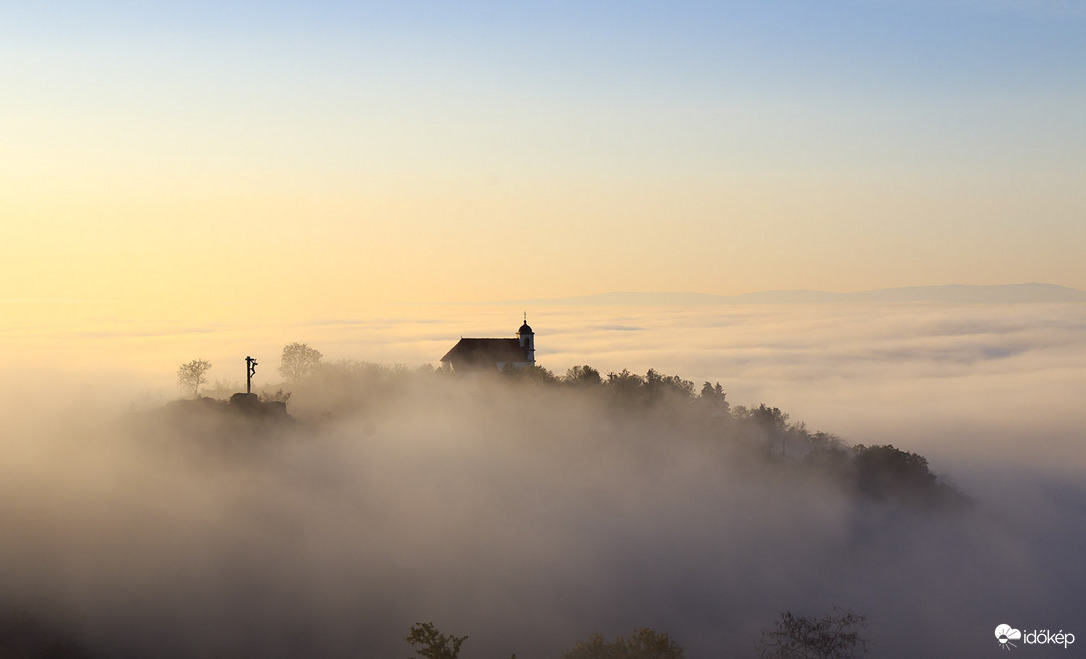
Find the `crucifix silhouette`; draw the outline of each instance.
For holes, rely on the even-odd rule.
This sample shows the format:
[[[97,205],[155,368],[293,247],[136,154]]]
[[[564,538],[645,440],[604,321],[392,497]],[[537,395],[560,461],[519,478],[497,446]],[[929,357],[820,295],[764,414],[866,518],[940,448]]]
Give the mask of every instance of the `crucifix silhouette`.
[[[248,355],[245,359],[247,366],[247,394],[251,394],[251,382],[252,378],[255,373],[255,369],[257,365],[257,360],[249,356]]]

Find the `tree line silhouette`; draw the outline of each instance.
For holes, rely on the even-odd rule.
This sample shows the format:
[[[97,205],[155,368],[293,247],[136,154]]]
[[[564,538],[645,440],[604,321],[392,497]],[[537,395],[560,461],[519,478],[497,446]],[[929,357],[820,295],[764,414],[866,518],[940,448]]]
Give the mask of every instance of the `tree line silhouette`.
[[[782,612],[773,626],[762,631],[754,646],[756,656],[760,659],[852,659],[865,656],[874,642],[862,634],[868,625],[867,616],[835,606],[832,611],[820,617],[798,615],[788,611]],[[639,628],[628,637],[619,636],[609,641],[601,634],[594,634],[561,653],[562,659],[684,659],[684,649],[669,635],[650,628]],[[462,646],[469,637],[441,633],[432,622],[414,624],[405,640],[423,659],[459,659]]]
[[[680,426],[699,435],[760,453],[760,457],[784,467],[797,469],[829,479],[852,494],[871,500],[926,507],[968,504],[969,498],[931,472],[927,458],[891,445],[848,444],[838,436],[821,431],[811,432],[803,422],[791,423],[788,413],[761,402],[756,408],[730,404],[721,383],[704,382],[699,391],[694,382],[677,375],[667,375],[650,368],[643,376],[625,369],[605,374],[588,364],[572,366],[561,376],[541,366],[511,367],[489,373],[458,374],[426,365],[414,368],[352,360],[324,363],[321,351],[295,341],[283,347],[279,372],[286,381],[263,389],[259,394],[261,402],[283,405],[297,393],[312,416],[328,418],[344,415],[363,414],[404,392],[430,386],[455,386],[456,382],[484,380],[500,385],[570,391],[594,399],[622,416],[637,415]],[[180,367],[177,380],[195,396],[211,364],[204,360],[194,360]],[[211,394],[226,397],[232,385],[217,383]]]

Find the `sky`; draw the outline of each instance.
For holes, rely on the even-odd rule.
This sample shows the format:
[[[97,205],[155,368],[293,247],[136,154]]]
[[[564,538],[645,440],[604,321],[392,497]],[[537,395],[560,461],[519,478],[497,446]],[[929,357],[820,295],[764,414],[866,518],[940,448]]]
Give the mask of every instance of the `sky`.
[[[432,364],[462,336],[512,336],[524,310],[536,331],[540,363],[560,374],[575,363],[721,382],[734,405],[768,404],[848,442],[889,443],[921,453],[986,507],[1011,511],[964,546],[947,528],[881,553],[914,568],[859,581],[857,598],[891,591],[912,574],[924,575],[882,620],[927,632],[924,603],[949,582],[948,607],[967,597],[992,608],[992,591],[1040,577],[1016,605],[1035,619],[966,613],[988,643],[995,623],[1061,625],[1063,613],[1081,611],[1082,436],[1086,314],[1081,303],[1004,305],[732,306],[663,309],[479,303],[569,297],[617,291],[684,291],[723,295],[781,289],[854,291],[903,286],[1044,282],[1086,290],[1086,5],[1072,0],[827,0],[823,2],[337,2],[0,1],[0,419],[4,424],[0,518],[44,507],[40,531],[0,538],[0,552],[58,548],[59,569],[42,559],[48,584],[72,585],[69,567],[85,566],[74,596],[114,591],[115,572],[60,541],[83,520],[100,557],[131,543],[155,567],[109,598],[159,592],[161,529],[204,526],[203,505],[216,512],[209,528],[229,530],[236,520],[302,530],[288,541],[323,584],[355,573],[303,545],[315,536],[336,538],[374,492],[352,470],[384,454],[408,473],[427,459],[410,441],[427,439],[416,423],[452,428],[450,447],[479,438],[456,405],[430,416],[405,414],[375,444],[345,441],[282,459],[239,485],[230,477],[208,489],[204,472],[164,485],[126,449],[99,451],[102,429],[86,410],[150,409],[177,398],[176,365],[201,357],[213,362],[208,389],[240,390],[246,354],[260,358],[256,387],[279,386],[278,353],[287,342],[304,341],[336,359]],[[775,546],[811,549],[797,565],[811,575],[838,538],[832,525],[812,543],[781,534]],[[581,574],[603,575],[599,592],[641,567],[618,561],[606,542]],[[657,536],[686,497],[643,524],[635,518],[607,540]],[[803,601],[819,588],[789,578],[765,613]],[[736,575],[765,561],[756,524],[739,550]],[[675,555],[678,583],[702,583],[702,556]],[[504,479],[487,449],[463,457],[481,473]],[[99,619],[140,607],[139,596],[119,607],[91,606]],[[702,481],[697,470],[675,472],[676,493]],[[580,510],[585,489],[572,488],[556,510]],[[712,480],[736,516],[750,507]],[[466,566],[490,569],[490,555],[465,552]],[[265,482],[276,484],[268,516],[259,514]],[[328,549],[352,548],[373,536],[367,529]],[[968,570],[968,588],[942,576]],[[344,515],[308,515],[310,504]],[[344,426],[345,440],[368,430]]]
[[[1077,2],[855,0],[846,2],[596,3],[81,2],[5,3],[0,38],[0,140],[6,153],[0,166],[0,298],[12,315],[48,324],[115,316],[119,304],[131,318],[323,317],[391,302],[443,302],[568,296],[620,290],[689,291],[722,294],[801,288],[843,291],[914,285],[1043,282],[1086,288],[1080,250],[1086,242],[1086,122],[1086,12]]]

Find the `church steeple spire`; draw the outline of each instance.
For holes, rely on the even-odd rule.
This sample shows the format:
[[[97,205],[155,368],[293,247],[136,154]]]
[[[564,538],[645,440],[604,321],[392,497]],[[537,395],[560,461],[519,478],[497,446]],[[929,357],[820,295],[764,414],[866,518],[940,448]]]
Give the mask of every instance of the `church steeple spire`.
[[[526,312],[524,312],[524,322],[517,332],[517,336],[520,346],[525,349],[528,361],[531,365],[535,365],[534,350],[534,333],[531,327],[527,324],[526,317]]]

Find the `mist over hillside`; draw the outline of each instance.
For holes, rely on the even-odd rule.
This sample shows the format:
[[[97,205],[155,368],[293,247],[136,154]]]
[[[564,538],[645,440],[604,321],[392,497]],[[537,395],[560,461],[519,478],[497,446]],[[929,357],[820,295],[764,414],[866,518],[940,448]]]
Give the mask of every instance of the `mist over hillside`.
[[[412,623],[431,619],[450,632],[470,635],[464,656],[552,657],[596,631],[612,637],[646,625],[670,633],[692,657],[752,655],[754,638],[785,608],[816,616],[840,604],[868,614],[877,657],[974,656],[994,649],[991,629],[1001,622],[1075,630],[1082,608],[1082,484],[1020,473],[1000,490],[975,493],[973,505],[935,507],[896,496],[871,496],[806,460],[816,433],[770,412],[761,425],[754,409],[706,409],[699,397],[686,396],[682,378],[657,375],[656,394],[644,393],[651,377],[586,387],[521,378],[457,377],[421,370],[344,361],[293,387],[294,424],[253,424],[231,416],[166,408],[106,415],[100,403],[53,399],[61,413],[15,423],[0,465],[0,523],[11,532],[0,538],[0,609],[26,612],[57,637],[72,639],[90,656],[215,656],[310,657],[405,656],[405,632]],[[953,478],[957,464],[942,462],[931,468]],[[988,467],[989,477],[1005,478],[1008,470]]]
[[[836,434],[846,447],[888,445],[926,458],[932,474],[970,496],[973,505],[951,512],[858,495],[856,477],[804,468],[803,441],[768,444],[743,421],[696,413],[687,405],[621,405],[605,395],[529,382],[449,379],[428,371],[355,362],[351,357],[413,364],[437,360],[461,335],[506,336],[520,323],[522,307],[417,305],[380,315],[154,336],[104,332],[59,366],[5,370],[0,386],[0,610],[9,627],[103,656],[407,656],[403,639],[411,623],[433,620],[444,632],[470,635],[462,656],[550,657],[597,632],[611,638],[645,625],[670,634],[691,656],[752,656],[754,639],[785,609],[815,617],[840,604],[870,616],[873,656],[984,656],[995,650],[994,625],[1079,632],[1085,592],[1086,464],[1080,447],[1086,420],[1086,306],[1077,303],[949,305],[906,304],[530,307],[540,363],[558,371],[583,363],[609,374],[677,374],[680,380],[720,382],[731,410],[777,409],[808,435]],[[274,355],[296,336],[323,350],[330,370],[304,385],[288,385],[293,424],[253,424],[233,416],[171,414],[178,389],[127,367],[156,368],[170,381],[177,364],[199,356],[213,361],[208,390],[224,398],[244,387],[244,355],[261,357],[256,386],[278,390]]]

